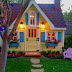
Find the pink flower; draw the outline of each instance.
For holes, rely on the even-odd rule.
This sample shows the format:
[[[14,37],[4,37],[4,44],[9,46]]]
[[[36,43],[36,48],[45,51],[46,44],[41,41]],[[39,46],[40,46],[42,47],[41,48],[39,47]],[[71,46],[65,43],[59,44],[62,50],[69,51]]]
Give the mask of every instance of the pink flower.
[[[3,14],[1,14],[1,17],[3,17]]]
[[[1,9],[3,9],[3,5],[1,3]]]
[[[3,22],[6,23],[6,20],[4,18]]]
[[[0,26],[1,28],[1,24]]]
[[[4,11],[6,14],[7,10],[7,9],[5,9]]]
[[[9,9],[5,9],[8,11],[9,11]]]

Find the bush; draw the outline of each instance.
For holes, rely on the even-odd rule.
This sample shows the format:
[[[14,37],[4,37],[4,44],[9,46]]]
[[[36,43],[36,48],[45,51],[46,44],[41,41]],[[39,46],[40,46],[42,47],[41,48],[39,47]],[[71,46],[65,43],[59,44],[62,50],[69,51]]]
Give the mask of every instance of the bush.
[[[41,54],[44,55],[47,53],[44,51],[42,51]]]
[[[53,51],[52,54],[55,54],[55,51]]]
[[[48,56],[51,52],[52,51],[48,51]]]
[[[70,47],[72,48],[72,35],[69,35],[65,37],[64,44],[64,48],[66,49]]]
[[[15,54],[17,52],[13,51],[11,52]]]
[[[20,53],[22,55],[25,53],[21,51],[17,52]]]
[[[8,54],[11,54],[10,50],[9,52],[8,50]]]
[[[60,51],[56,51],[56,55],[61,53],[60,52]]]

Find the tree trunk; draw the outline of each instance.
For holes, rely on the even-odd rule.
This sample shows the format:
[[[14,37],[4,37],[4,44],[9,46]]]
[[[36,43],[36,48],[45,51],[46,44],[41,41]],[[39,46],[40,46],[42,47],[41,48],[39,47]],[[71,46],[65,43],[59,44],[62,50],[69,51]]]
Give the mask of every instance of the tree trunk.
[[[1,71],[0,72],[5,72],[5,70],[7,58],[8,46],[9,44],[6,37],[3,39],[3,40],[1,52],[1,65],[0,63]]]

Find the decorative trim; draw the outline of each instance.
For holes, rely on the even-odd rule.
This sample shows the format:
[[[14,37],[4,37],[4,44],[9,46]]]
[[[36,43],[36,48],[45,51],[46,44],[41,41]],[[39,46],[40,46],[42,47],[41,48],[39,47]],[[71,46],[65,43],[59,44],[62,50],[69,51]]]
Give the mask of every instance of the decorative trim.
[[[53,30],[66,30],[66,28],[50,28]]]

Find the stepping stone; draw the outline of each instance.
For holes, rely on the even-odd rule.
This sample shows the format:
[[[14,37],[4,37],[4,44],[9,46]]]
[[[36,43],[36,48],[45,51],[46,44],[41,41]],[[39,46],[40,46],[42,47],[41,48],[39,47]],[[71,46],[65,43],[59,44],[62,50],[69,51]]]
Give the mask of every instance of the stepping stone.
[[[38,64],[36,65],[31,65],[34,67],[42,67],[44,65]]]
[[[40,59],[31,58],[30,61],[33,63],[40,63]]]
[[[44,69],[31,69],[31,72],[44,72]]]

